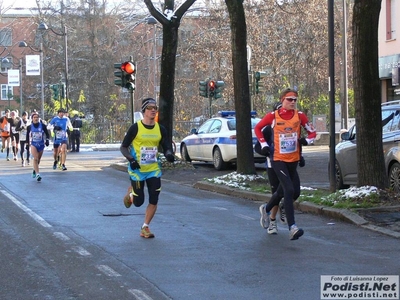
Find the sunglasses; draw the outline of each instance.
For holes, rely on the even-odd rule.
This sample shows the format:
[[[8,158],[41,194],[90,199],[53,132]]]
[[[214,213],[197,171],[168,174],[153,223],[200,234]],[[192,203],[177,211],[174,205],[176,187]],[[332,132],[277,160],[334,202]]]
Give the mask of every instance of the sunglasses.
[[[296,102],[297,100],[297,98],[295,97],[287,97],[284,99],[290,102]]]
[[[153,109],[157,111],[158,109],[158,107],[156,106],[148,106],[147,105],[146,110],[153,110]]]

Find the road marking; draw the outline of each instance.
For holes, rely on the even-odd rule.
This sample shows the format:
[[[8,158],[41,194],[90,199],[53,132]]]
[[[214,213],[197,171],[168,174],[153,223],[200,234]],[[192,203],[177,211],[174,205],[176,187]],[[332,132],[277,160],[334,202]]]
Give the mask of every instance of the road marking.
[[[63,233],[61,232],[54,232],[53,235],[57,238],[63,241],[67,241],[71,239]]]
[[[53,226],[48,223],[45,220],[30,209],[24,205],[13,196],[9,193],[7,191],[1,190],[2,193],[8,198],[16,205],[20,208],[26,213],[30,216],[37,222],[44,227],[48,228]]]
[[[245,215],[239,214],[235,214],[235,216],[236,216],[243,219],[250,220],[256,220],[253,218]]]
[[[227,208],[221,207],[211,207],[211,208],[219,210],[225,210],[226,212]]]
[[[91,256],[91,253],[87,251],[87,250],[80,246],[75,246],[71,248],[73,249],[72,250],[83,256]]]
[[[130,289],[127,291],[134,295],[137,300],[152,300],[152,298],[142,291],[137,289]]]
[[[96,268],[98,269],[106,275],[110,277],[117,277],[122,275],[115,271],[113,269],[106,265],[97,265]]]

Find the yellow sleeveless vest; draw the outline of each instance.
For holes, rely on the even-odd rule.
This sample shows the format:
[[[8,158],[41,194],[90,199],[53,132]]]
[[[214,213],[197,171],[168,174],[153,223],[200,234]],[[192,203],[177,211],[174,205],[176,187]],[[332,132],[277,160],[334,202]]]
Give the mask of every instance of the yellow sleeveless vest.
[[[138,132],[135,138],[131,144],[131,148],[135,152],[135,156],[137,160],[140,165],[140,172],[150,172],[155,171],[160,169],[158,159],[158,147],[162,138],[159,124],[156,122],[153,129],[147,129],[140,120],[137,124],[138,124]]]

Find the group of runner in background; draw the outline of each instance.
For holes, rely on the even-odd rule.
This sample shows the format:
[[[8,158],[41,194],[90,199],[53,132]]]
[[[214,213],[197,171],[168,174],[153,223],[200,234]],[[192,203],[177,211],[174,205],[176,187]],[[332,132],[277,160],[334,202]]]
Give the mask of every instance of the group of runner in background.
[[[2,142],[1,151],[2,153],[6,152],[6,160],[10,162],[11,158],[15,161],[21,160],[21,167],[29,166],[32,161],[33,167],[32,177],[40,182],[42,178],[39,172],[39,164],[45,147],[49,146],[51,135],[53,138],[53,156],[54,160],[53,167],[54,170],[58,168],[64,171],[68,170],[65,164],[68,150],[69,133],[79,133],[82,122],[75,122],[76,116],[74,116],[74,122],[78,125],[74,128],[64,108],[60,108],[55,116],[51,119],[49,123],[41,119],[36,110],[33,110],[29,116],[26,111],[22,113],[21,118],[18,114],[18,110],[11,111],[7,109],[2,117],[0,117],[0,130]],[[78,140],[74,140],[72,152],[79,152],[79,137]]]

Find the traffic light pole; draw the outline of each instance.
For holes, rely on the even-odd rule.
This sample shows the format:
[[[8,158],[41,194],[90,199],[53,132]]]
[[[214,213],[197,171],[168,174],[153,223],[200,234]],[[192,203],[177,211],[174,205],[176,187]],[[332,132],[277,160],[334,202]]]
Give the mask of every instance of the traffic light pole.
[[[213,117],[212,116],[212,97],[209,97],[209,118]]]
[[[131,106],[131,121],[133,125],[134,123],[134,94],[133,90],[130,90],[130,94]]]

